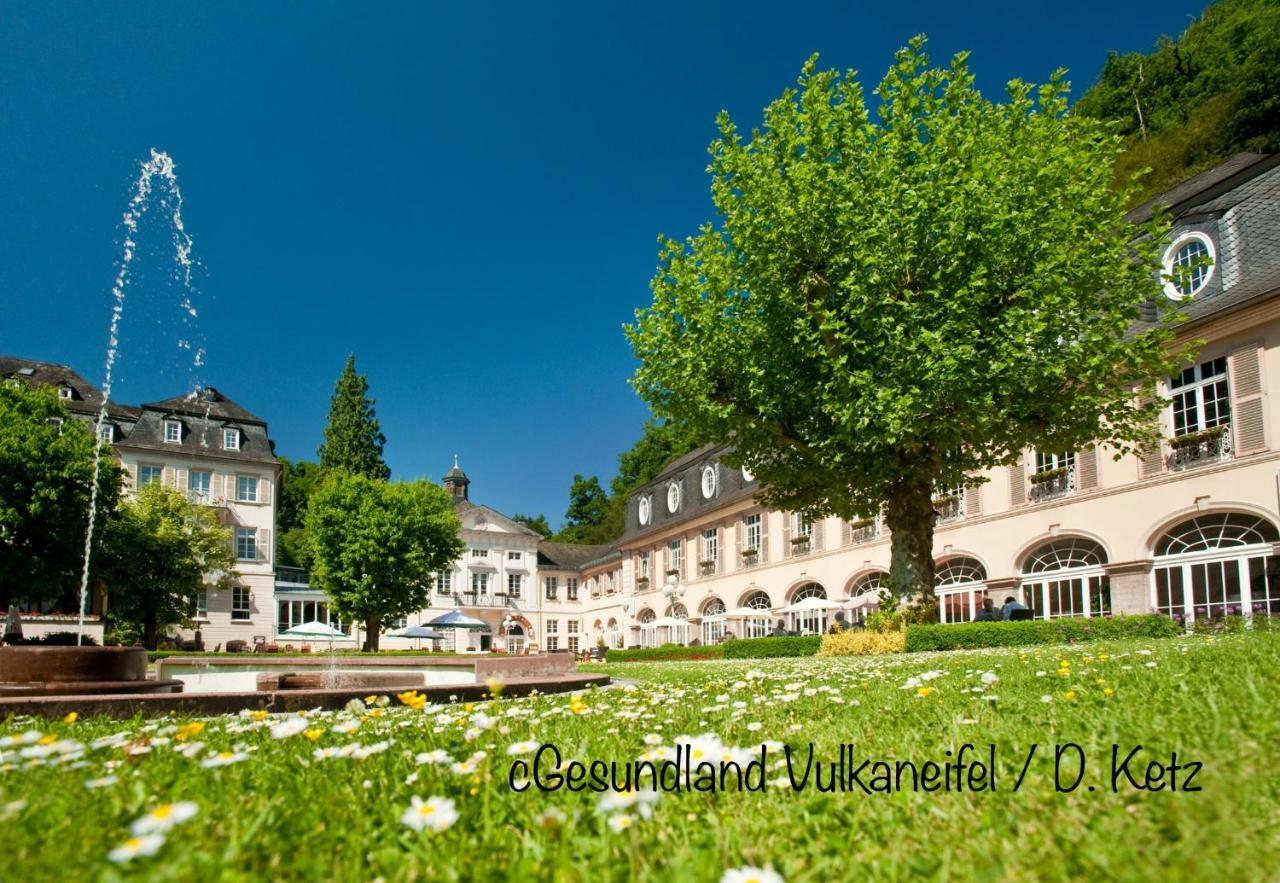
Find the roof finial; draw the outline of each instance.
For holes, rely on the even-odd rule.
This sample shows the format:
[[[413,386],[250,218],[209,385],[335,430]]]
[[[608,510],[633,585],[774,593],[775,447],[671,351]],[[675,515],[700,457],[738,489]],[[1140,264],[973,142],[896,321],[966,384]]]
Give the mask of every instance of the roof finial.
[[[459,468],[459,456],[456,452],[453,456],[453,464],[454,468]]]

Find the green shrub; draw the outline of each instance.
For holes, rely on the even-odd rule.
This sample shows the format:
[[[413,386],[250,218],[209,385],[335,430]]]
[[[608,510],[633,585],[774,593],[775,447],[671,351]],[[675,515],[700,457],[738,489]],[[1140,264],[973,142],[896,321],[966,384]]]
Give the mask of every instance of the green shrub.
[[[615,649],[607,651],[606,662],[642,662],[654,661],[716,659],[725,657],[725,644],[692,647],[673,644],[669,644],[653,648]]]
[[[733,640],[723,644],[725,658],[738,659],[813,656],[817,654],[822,642],[822,635],[808,636],[768,637]]]
[[[1101,639],[1135,637],[1173,637],[1184,633],[1183,627],[1171,618],[1156,614],[1090,618],[1070,618],[1013,622],[979,622],[948,624],[908,625],[905,650],[910,652],[985,647],[1020,646],[1087,641]]]

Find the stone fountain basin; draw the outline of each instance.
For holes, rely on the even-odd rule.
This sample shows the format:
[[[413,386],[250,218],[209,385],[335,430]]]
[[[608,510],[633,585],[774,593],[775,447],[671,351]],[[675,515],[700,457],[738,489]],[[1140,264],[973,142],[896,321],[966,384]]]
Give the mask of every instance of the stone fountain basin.
[[[182,682],[170,679],[148,680],[148,657],[145,649],[137,647],[19,647],[0,647],[0,696],[126,694],[168,692],[181,692]]]

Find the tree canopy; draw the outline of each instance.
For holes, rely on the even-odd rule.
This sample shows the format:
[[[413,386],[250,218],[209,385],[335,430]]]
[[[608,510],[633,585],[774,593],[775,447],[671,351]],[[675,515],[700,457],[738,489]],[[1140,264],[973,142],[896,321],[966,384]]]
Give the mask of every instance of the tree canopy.
[[[369,649],[377,650],[381,624],[428,607],[432,575],[452,564],[465,550],[459,535],[460,525],[450,497],[442,488],[426,480],[390,483],[335,470],[312,497],[306,520],[313,551],[312,582],[326,592],[336,612],[344,619],[365,623]]]
[[[528,527],[536,532],[545,538],[550,538],[554,533],[544,514],[539,514],[535,516],[523,514],[516,514],[512,516],[512,520]]]
[[[195,612],[196,593],[207,588],[227,588],[235,561],[229,528],[220,525],[215,508],[191,503],[182,492],[153,482],[139,489],[135,497],[123,503],[118,513],[104,525],[104,548],[97,571],[106,583],[109,598],[108,613],[113,628],[124,626],[141,634],[145,647],[155,649],[158,637],[168,626],[188,624]]]
[[[276,456],[282,467],[282,478],[278,501],[276,529],[278,563],[284,566],[310,568],[312,555],[306,528],[306,517],[310,498],[323,482],[325,470],[316,463],[307,461],[292,461],[283,456]]]
[[[90,427],[71,417],[53,389],[35,388],[16,383],[0,385],[0,608],[7,608],[11,599],[19,597],[33,602],[77,592],[82,570],[92,477],[95,440]],[[97,524],[102,525],[118,505],[122,474],[115,456],[104,450],[99,477]]]
[[[1115,164],[1120,181],[1126,184],[1130,173],[1148,166],[1153,170],[1132,197],[1141,201],[1240,151],[1272,152],[1280,148],[1280,4],[1273,0],[1223,0],[1210,6],[1176,39],[1162,35],[1152,52],[1111,53],[1097,82],[1080,97],[1073,110],[1078,114],[1114,123],[1125,138],[1125,152]]]
[[[899,52],[877,91],[874,112],[854,74],[818,70],[815,56],[804,66],[797,86],[766,107],[763,124],[746,138],[725,112],[718,117],[720,136],[711,146],[711,192],[719,219],[683,242],[663,237],[651,305],[625,330],[640,363],[632,384],[658,415],[688,428],[695,442],[734,441],[731,465],[747,465],[761,482],[763,500],[775,508],[856,519],[884,513],[894,541],[890,582],[899,593],[931,590],[934,489],[976,482],[979,471],[1014,462],[1028,446],[1067,451],[1102,438],[1127,451],[1152,437],[1155,409],[1134,394],[1170,368],[1168,318],[1136,331],[1142,308],[1159,295],[1161,217],[1138,229],[1123,222],[1129,189],[1111,186],[1121,138],[1095,119],[1067,113],[1067,86],[1061,71],[1039,88],[1013,80],[1004,103],[992,103],[978,93],[964,53],[945,68],[930,68],[921,37]]]
[[[324,440],[318,451],[320,466],[325,469],[340,469],[352,474],[383,480],[390,478],[390,470],[382,458],[386,440],[380,429],[375,410],[375,402],[368,394],[368,377],[357,373],[354,355],[349,355],[332,397],[327,425],[324,431]]]

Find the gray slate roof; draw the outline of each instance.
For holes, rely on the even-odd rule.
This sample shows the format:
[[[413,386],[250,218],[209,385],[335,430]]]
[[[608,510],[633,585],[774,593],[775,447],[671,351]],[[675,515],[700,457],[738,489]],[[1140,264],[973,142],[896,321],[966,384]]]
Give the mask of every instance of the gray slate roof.
[[[100,390],[68,366],[11,356],[0,356],[0,379],[15,379],[34,386],[67,387],[73,390],[73,397],[63,402],[71,412],[96,419],[100,410],[103,397]],[[109,403],[108,412],[110,417],[126,420],[136,419],[140,409],[113,402]]]
[[[538,544],[538,566],[542,567],[578,571],[589,565],[601,562],[611,555],[619,555],[617,544],[604,544],[598,545],[543,541]]]

